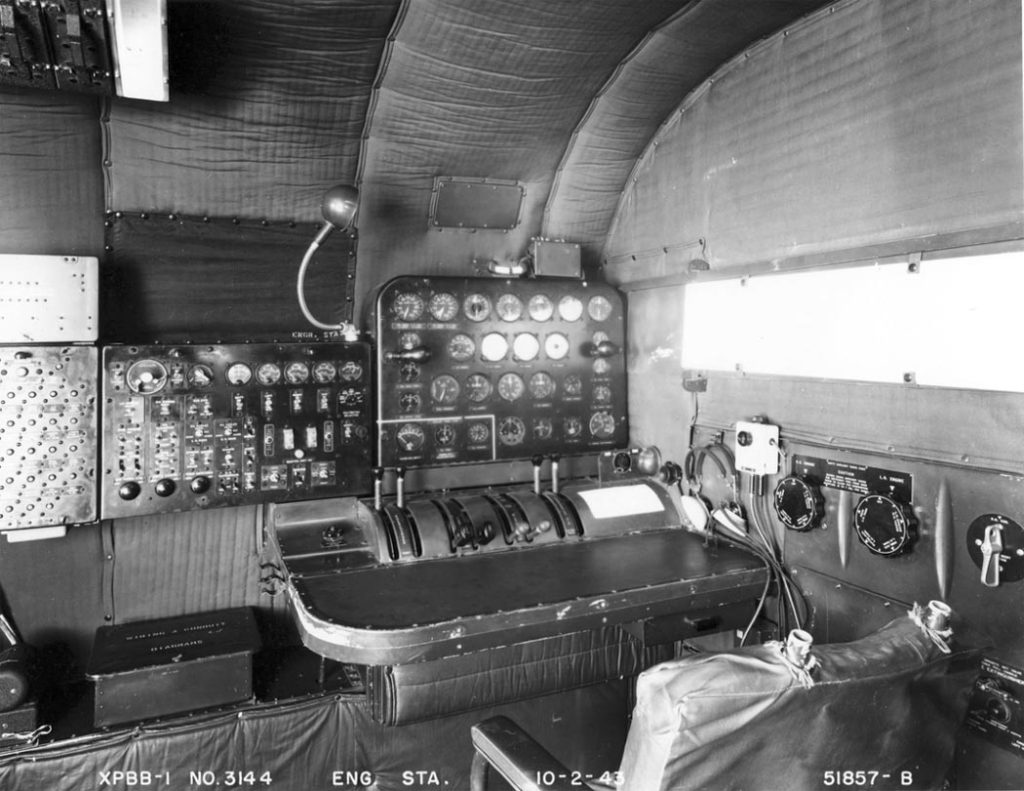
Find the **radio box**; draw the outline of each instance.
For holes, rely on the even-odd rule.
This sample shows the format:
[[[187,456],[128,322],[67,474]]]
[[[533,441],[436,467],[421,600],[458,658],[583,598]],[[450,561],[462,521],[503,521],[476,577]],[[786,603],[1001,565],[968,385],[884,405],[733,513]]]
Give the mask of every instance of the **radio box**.
[[[252,698],[253,656],[261,644],[254,616],[250,608],[236,608],[172,618],[101,627],[97,631],[87,673],[95,688],[94,721],[100,727],[214,707]]]

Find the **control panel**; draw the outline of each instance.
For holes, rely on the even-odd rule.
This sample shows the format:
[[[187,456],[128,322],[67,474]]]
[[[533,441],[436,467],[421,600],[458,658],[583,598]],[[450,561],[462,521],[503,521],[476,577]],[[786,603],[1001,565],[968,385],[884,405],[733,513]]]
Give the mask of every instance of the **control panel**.
[[[547,453],[577,453],[623,446],[627,437],[623,299],[611,286],[565,279],[524,280],[400,277],[383,286],[376,299],[378,351],[378,462],[384,466],[422,466],[436,463],[453,464],[524,458]]]
[[[97,350],[88,346],[0,346],[0,516],[0,530],[37,527],[94,521],[97,517],[96,488],[97,445],[96,440]]]
[[[370,346],[362,343],[313,343],[180,346],[112,346],[103,348],[103,463],[101,507],[105,518],[295,499],[308,499],[371,491],[372,440]]]

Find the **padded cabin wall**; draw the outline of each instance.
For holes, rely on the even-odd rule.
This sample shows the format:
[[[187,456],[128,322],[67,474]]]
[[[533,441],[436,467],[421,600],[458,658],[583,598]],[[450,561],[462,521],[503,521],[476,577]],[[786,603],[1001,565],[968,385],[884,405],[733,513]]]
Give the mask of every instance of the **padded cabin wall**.
[[[1024,236],[1024,180],[1022,176],[1021,5],[1006,2],[932,3],[851,0],[817,13],[756,46],[723,69],[680,107],[651,143],[623,197],[606,244],[606,275],[630,293],[631,335],[649,340],[632,348],[631,370],[650,367],[666,337],[675,337],[674,353],[678,354],[681,302],[639,290],[666,281],[680,284],[693,277],[686,268],[704,240],[712,272],[742,274],[784,266],[857,260],[888,252],[928,250],[937,245],[1000,241]],[[841,436],[861,436],[868,425],[901,441],[939,445],[951,440],[937,416],[976,411],[978,396],[955,392],[817,382],[790,382],[736,376],[715,378],[701,404],[702,416],[727,421],[760,412]],[[1018,398],[983,399],[989,413],[982,433],[959,432],[950,444],[961,453],[985,452],[1001,460],[1018,457],[1006,426],[1015,422]],[[645,385],[630,389],[633,431],[651,435],[664,398]],[[686,422],[691,413],[676,370],[661,365],[663,387],[672,387]],[[667,447],[669,455],[681,455],[685,447]],[[722,322],[743,321],[741,316],[722,316]]]

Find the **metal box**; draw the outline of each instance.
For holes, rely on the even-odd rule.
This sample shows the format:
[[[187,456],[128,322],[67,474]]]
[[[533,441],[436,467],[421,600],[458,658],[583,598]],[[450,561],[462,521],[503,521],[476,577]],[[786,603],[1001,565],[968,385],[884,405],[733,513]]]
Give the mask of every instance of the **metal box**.
[[[38,703],[34,700],[28,700],[19,707],[6,711],[0,712],[0,748],[18,746],[34,745],[40,734],[38,727],[39,714],[38,709]]]
[[[2,254],[0,258],[0,344],[94,342],[98,335],[98,259],[93,257]]]
[[[95,684],[94,718],[96,727],[100,727],[214,707],[252,698],[252,660],[260,642],[255,619],[250,608],[235,608],[192,615],[98,628],[87,675]]]
[[[534,272],[536,276],[582,278],[581,249],[579,243],[573,243],[535,238],[532,242],[532,250],[534,261]]]

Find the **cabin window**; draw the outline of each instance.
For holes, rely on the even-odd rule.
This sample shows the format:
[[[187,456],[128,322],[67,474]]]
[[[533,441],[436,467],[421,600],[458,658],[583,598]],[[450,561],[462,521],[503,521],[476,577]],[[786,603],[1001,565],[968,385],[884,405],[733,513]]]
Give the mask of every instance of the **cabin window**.
[[[1024,392],[1024,368],[1009,361],[1007,351],[1019,334],[1020,293],[1024,293],[1024,250],[977,255],[916,256],[850,267],[752,275],[747,277],[688,283],[684,292],[682,365],[688,371],[820,378],[1015,392]]]

